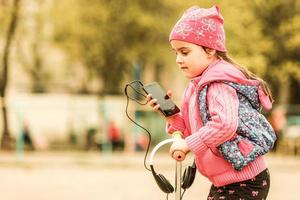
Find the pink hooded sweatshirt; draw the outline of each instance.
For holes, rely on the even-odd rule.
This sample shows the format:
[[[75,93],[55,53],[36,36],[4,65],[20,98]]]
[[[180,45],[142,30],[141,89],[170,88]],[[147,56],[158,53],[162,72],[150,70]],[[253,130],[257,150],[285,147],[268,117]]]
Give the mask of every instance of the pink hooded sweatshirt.
[[[202,74],[191,81],[185,91],[183,98],[181,109],[181,113],[176,116],[171,124],[167,124],[167,132],[172,133],[177,130],[182,132],[188,146],[194,154],[197,168],[200,173],[206,177],[216,186],[222,186],[246,180],[253,178],[261,172],[266,169],[266,164],[262,156],[247,165],[240,171],[235,170],[228,161],[223,158],[218,151],[217,147],[221,144],[235,136],[238,125],[238,115],[239,101],[235,89],[221,82],[215,81],[227,81],[241,84],[252,85],[259,85],[259,82],[255,80],[250,80],[245,77],[242,72],[231,64],[223,60],[216,60],[208,66],[208,67]],[[207,83],[210,83],[207,94],[207,101],[208,107],[211,117],[211,121],[204,126],[199,111],[198,93]],[[259,86],[259,99],[264,108],[269,109],[273,106],[269,99]],[[252,147],[242,143],[238,147],[246,153],[250,151]]]

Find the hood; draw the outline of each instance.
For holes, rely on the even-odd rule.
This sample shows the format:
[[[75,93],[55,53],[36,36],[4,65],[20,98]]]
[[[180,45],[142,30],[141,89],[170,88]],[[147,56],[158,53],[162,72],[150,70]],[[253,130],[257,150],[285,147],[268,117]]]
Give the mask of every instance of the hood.
[[[265,93],[258,80],[251,80],[245,77],[245,76],[241,71],[231,64],[223,60],[216,60],[208,66],[206,70],[202,73],[202,75],[197,77],[190,81],[199,89],[200,91],[202,87],[211,82],[219,81],[223,81],[235,83],[243,85],[251,86],[255,86],[258,96],[260,103],[264,108],[268,110],[272,108],[272,103],[269,98]]]

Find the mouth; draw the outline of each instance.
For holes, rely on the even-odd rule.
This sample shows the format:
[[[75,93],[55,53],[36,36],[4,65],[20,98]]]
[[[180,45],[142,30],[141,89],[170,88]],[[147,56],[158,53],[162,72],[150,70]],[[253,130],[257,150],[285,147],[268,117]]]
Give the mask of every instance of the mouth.
[[[183,70],[185,70],[189,68],[185,66],[184,66],[179,67]]]

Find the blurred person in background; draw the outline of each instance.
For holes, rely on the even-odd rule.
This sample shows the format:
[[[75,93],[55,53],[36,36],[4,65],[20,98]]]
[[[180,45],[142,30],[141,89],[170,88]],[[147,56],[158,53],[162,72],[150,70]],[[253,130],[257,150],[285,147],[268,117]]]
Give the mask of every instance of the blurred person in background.
[[[21,136],[22,142],[23,140],[25,151],[26,149],[29,150],[34,150],[36,149],[33,140],[29,127],[29,124],[26,122],[24,122],[22,131]]]
[[[85,146],[86,150],[96,149],[100,148],[98,143],[97,140],[96,133],[97,135],[97,129],[93,127],[91,127],[87,129],[86,136],[86,142]]]
[[[148,136],[142,133],[141,133],[139,134],[138,134],[136,139],[135,150],[138,151],[144,151],[146,150],[148,146],[149,140]]]
[[[124,148],[124,141],[123,139],[121,130],[114,121],[110,121],[107,128],[108,138],[110,143],[111,143],[113,152],[114,151],[117,150],[123,150]]]

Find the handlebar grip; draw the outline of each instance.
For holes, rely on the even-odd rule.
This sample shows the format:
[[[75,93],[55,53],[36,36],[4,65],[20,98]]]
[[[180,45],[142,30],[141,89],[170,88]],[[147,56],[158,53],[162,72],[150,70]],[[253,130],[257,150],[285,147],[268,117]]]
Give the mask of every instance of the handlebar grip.
[[[185,159],[186,155],[183,151],[177,150],[173,152],[172,156],[175,160],[179,161],[183,161]],[[180,131],[176,131],[172,134],[173,138],[177,138],[181,139],[182,137],[182,133]]]
[[[172,156],[175,160],[179,161],[183,161],[184,160],[186,155],[183,151],[177,150],[178,151],[174,151]]]

